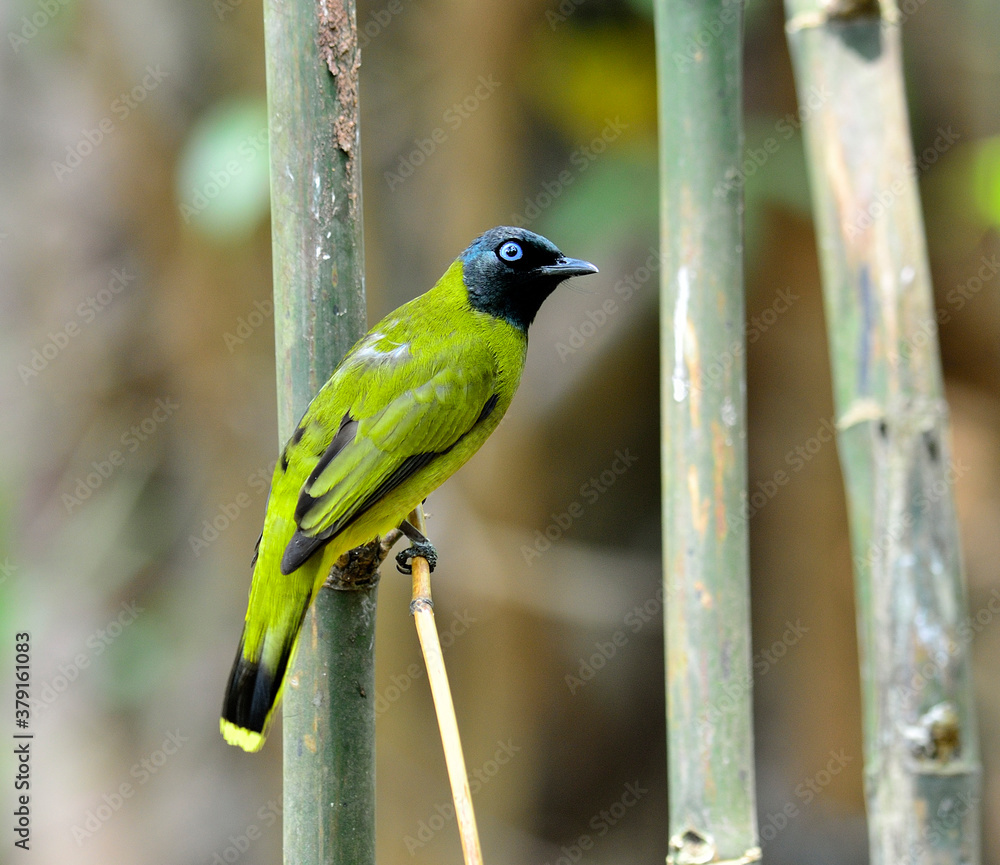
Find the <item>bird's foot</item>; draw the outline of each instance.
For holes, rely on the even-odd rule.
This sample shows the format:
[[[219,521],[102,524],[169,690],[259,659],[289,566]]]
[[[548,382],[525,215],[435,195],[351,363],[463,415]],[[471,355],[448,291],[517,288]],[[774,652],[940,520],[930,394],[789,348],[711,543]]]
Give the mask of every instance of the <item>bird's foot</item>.
[[[429,570],[433,572],[437,563],[438,555],[435,548],[429,540],[423,538],[422,540],[412,539],[410,547],[399,552],[396,557],[397,568],[402,574],[412,575],[411,560],[416,557],[422,557],[428,562]]]

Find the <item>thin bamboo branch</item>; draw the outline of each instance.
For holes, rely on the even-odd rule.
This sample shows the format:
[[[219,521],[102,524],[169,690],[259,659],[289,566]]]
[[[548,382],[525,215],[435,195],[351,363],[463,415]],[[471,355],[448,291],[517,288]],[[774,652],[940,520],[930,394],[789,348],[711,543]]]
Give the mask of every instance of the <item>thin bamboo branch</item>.
[[[670,830],[669,862],[684,865],[714,862],[750,862],[760,858],[755,811],[747,527],[744,512],[747,479],[741,200],[740,185],[731,183],[742,161],[741,104],[742,2],[729,0],[657,0],[655,5],[660,127],[661,273],[661,361],[662,469]]]
[[[430,571],[426,558],[416,557],[411,560],[412,576],[412,598],[410,609],[413,616],[426,666],[439,726],[460,834],[464,861],[468,865],[482,865],[483,860],[468,779],[453,702],[434,616],[430,582]],[[424,534],[425,530],[422,505],[410,515],[410,522]]]
[[[287,440],[307,404],[366,326],[358,139],[357,73],[359,61],[353,0],[266,0],[264,9],[271,168],[272,232],[280,442]],[[374,640],[377,569],[382,552],[377,544],[353,553],[320,592],[305,621],[295,664],[289,674],[284,696],[284,860],[295,865],[364,865],[375,860]]]
[[[934,307],[904,94],[898,14],[894,4],[786,0],[787,28],[805,129],[834,379],[839,451],[847,494],[854,556],[864,715],[866,788],[871,865],[975,865],[979,860],[980,772],[967,636],[962,630],[966,598],[950,479],[951,463],[947,407],[943,395]]]

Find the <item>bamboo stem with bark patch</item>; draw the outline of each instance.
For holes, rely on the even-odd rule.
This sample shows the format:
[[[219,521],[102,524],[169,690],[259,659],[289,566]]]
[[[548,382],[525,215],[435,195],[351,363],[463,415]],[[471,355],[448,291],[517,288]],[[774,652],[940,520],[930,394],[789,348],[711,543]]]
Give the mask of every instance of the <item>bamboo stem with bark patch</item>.
[[[348,0],[264,0],[270,158],[276,350],[280,442],[286,441],[307,405],[347,350],[366,330],[362,234],[357,74],[359,63],[354,4]],[[306,617],[297,655],[284,689],[284,862],[300,865],[373,865],[375,860],[374,645],[377,568],[385,552],[375,543],[352,553],[337,566]]]
[[[755,808],[748,544],[746,513],[747,463],[741,185],[734,182],[742,162],[741,102],[742,4],[739,0],[657,0],[655,7],[659,111],[661,238],[661,427],[669,801],[669,864],[692,865],[714,862],[751,862],[760,858]]]
[[[853,554],[864,713],[865,777],[871,865],[975,865],[979,860],[980,771],[969,658],[971,633],[963,630],[967,604],[950,478],[952,459],[937,342],[936,320],[904,93],[898,11],[893,3],[786,0],[787,29],[803,116],[833,372],[839,452],[848,500]]]

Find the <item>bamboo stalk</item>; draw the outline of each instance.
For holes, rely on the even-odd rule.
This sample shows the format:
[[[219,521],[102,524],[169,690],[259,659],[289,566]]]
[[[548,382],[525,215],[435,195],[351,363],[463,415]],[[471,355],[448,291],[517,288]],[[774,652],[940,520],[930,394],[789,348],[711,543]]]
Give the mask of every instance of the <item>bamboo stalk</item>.
[[[466,768],[455,711],[434,616],[430,582],[430,570],[425,558],[415,557],[411,560],[412,578],[412,598],[410,609],[413,616],[426,666],[439,726],[459,829],[465,865],[483,865],[483,860]],[[409,520],[420,531],[426,535],[422,506],[417,506]]]
[[[655,8],[660,123],[662,472],[670,836],[668,861],[677,865],[714,862],[750,862],[760,858],[755,809],[747,528],[744,512],[747,479],[741,190],[732,182],[742,161],[741,104],[742,3],[728,0],[657,0]]]
[[[937,342],[936,321],[904,94],[898,14],[895,4],[786,0],[787,30],[803,112],[833,371],[839,451],[847,494],[854,557],[865,735],[865,776],[871,865],[978,863],[980,775],[967,636],[961,629],[967,605],[950,479],[951,453]]]
[[[279,420],[279,437],[283,443],[313,396],[366,326],[358,139],[357,72],[359,60],[353,2],[334,0],[266,0],[264,9],[271,168],[272,232]],[[335,571],[306,617],[302,639],[284,693],[284,861],[296,865],[364,865],[375,860],[374,640],[377,569],[381,550],[374,544]]]

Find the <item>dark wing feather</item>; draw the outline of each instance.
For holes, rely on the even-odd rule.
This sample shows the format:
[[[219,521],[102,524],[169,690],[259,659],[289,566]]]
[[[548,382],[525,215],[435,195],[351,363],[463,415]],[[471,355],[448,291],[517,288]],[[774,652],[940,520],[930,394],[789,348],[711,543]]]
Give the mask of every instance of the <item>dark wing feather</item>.
[[[331,442],[322,455],[307,480],[300,495],[295,512],[295,523],[301,523],[303,517],[312,507],[316,500],[307,492],[330,463],[347,445],[354,441],[358,428],[358,421],[352,419],[348,411],[343,417],[337,432]]]
[[[394,392],[383,390],[375,369],[366,363],[361,370],[348,364],[342,370],[343,375],[373,376],[371,382],[354,382],[356,397],[342,418],[338,430],[312,470],[299,492],[294,516],[297,529],[285,549],[281,563],[282,574],[288,574],[300,567],[315,552],[391,492],[443,454],[448,453],[458,441],[493,411],[497,404],[495,359],[485,346],[475,346],[484,353],[481,358],[470,353],[463,364],[440,364],[428,368],[415,357],[397,365],[393,375],[405,385]]]
[[[281,572],[287,575],[298,568],[318,549],[323,546],[351,522],[359,517],[383,497],[441,454],[442,453],[424,453],[408,457],[359,505],[357,509],[334,523],[317,535],[307,535],[300,529],[295,532],[284,553],[281,564]]]

